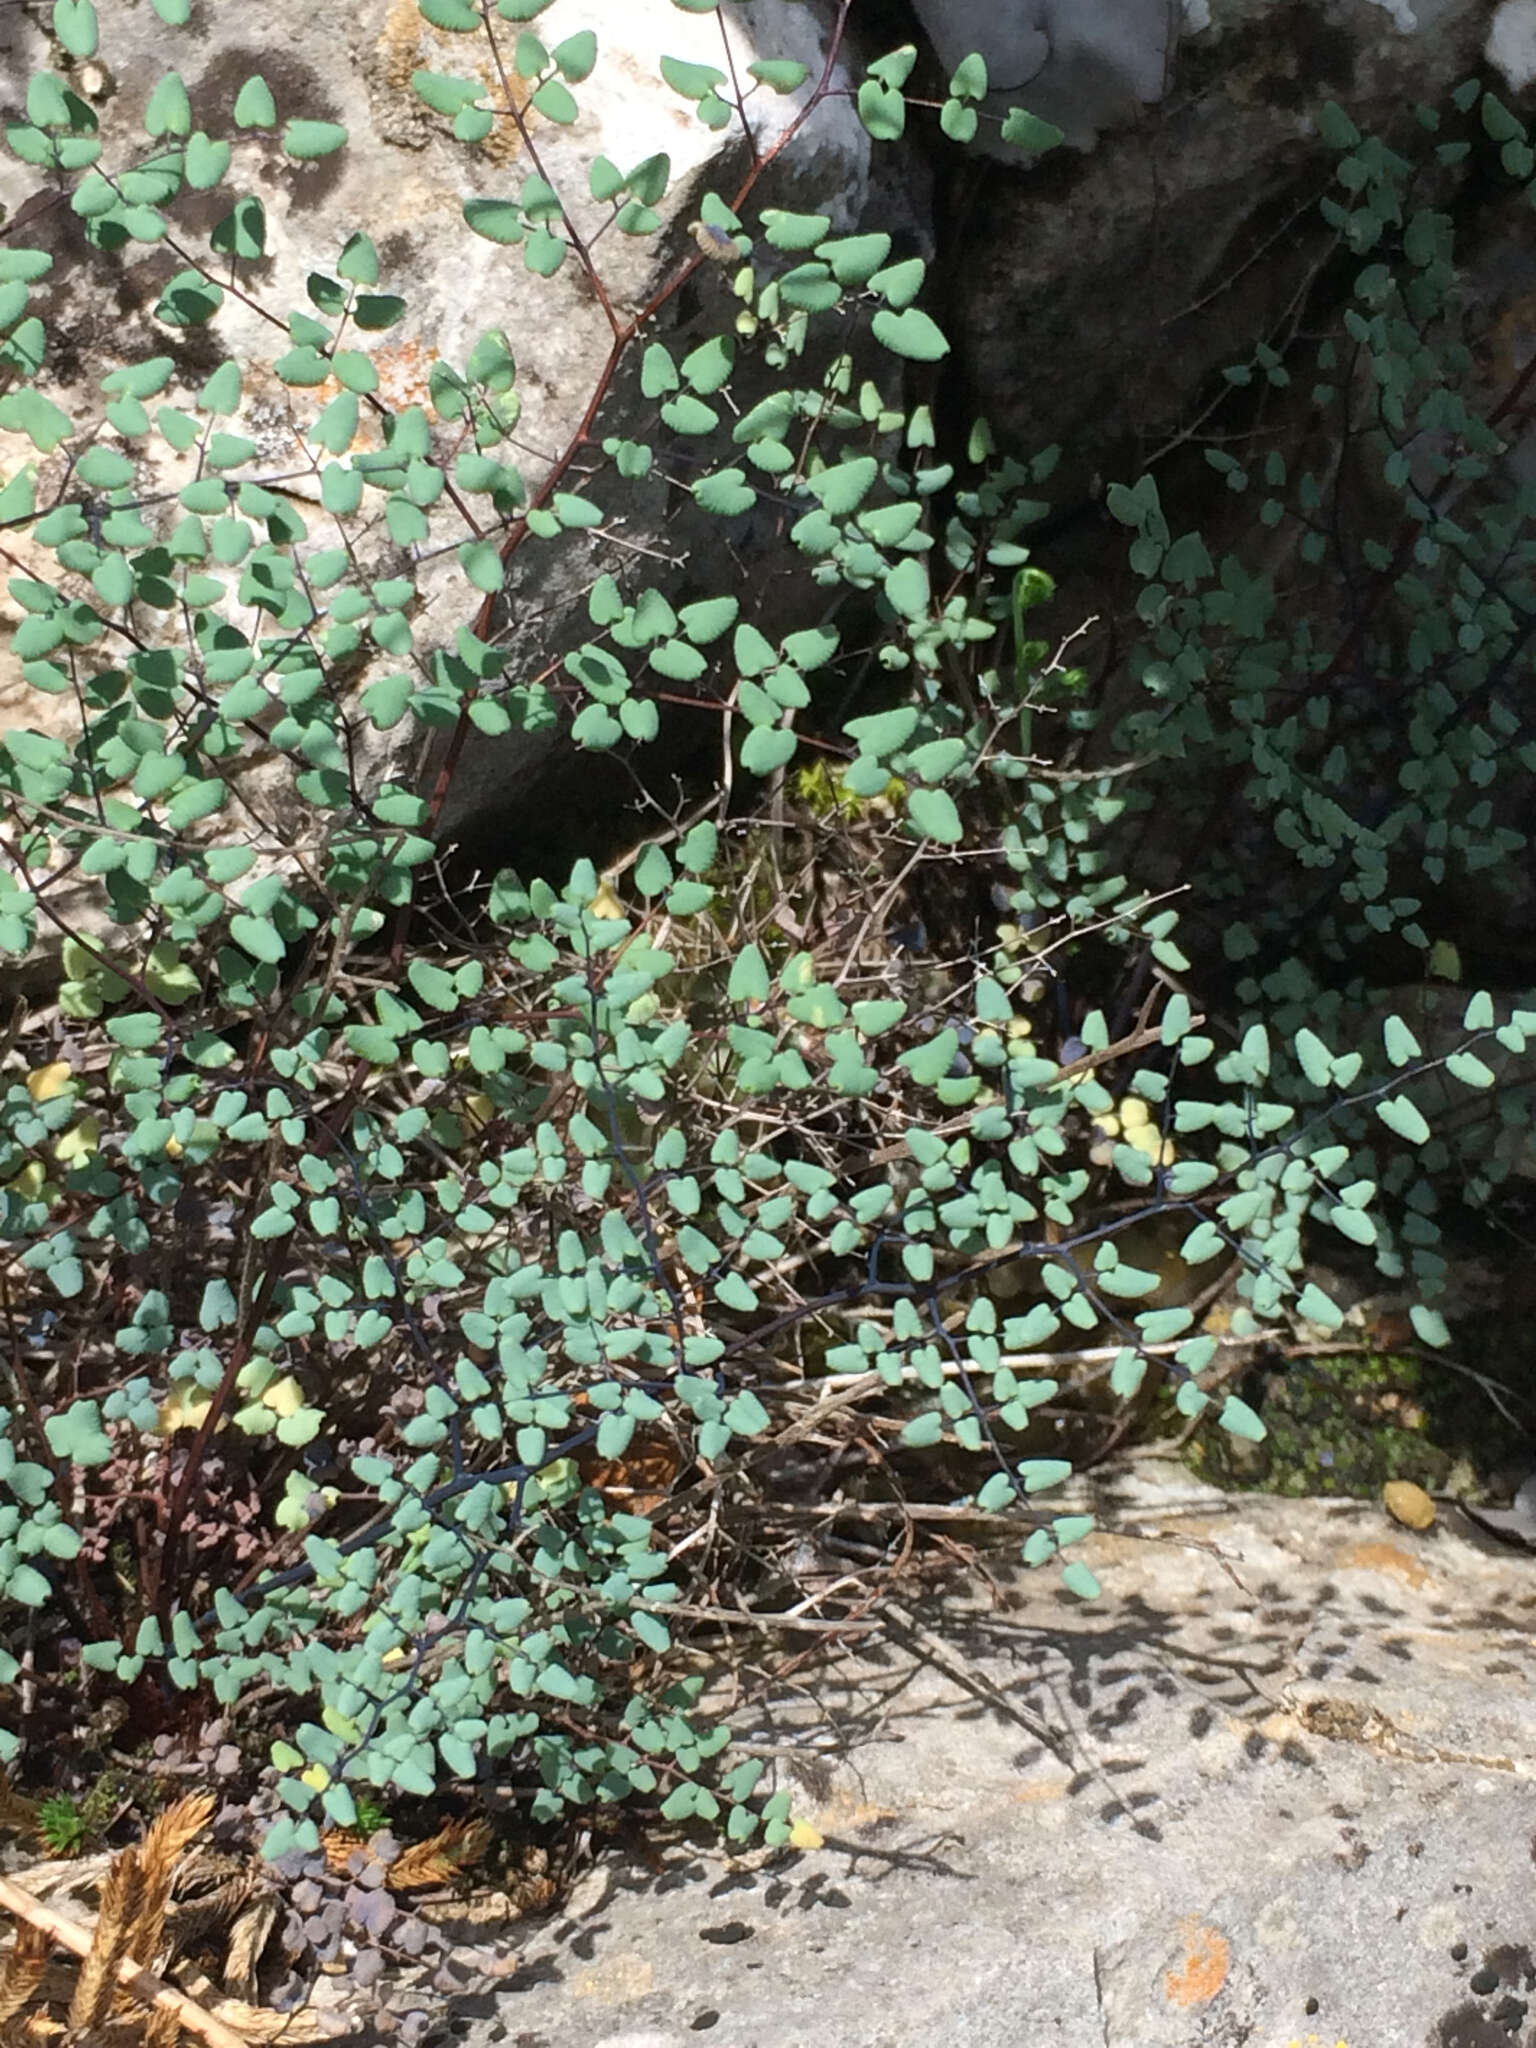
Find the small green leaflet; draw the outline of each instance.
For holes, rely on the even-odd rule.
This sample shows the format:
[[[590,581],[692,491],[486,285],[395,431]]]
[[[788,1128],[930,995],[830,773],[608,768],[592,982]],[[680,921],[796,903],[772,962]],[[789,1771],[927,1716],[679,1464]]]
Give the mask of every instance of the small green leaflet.
[[[98,42],[98,26],[95,8],[91,0],[55,0],[52,18],[53,34],[75,60],[90,58],[96,53]]]
[[[275,127],[277,118],[275,102],[265,80],[258,74],[245,81],[234,101],[233,116],[237,127]]]
[[[963,827],[954,799],[945,791],[938,789],[913,789],[907,796],[907,812],[912,825],[919,834],[948,845],[958,844],[964,836]]]
[[[283,149],[289,157],[302,161],[318,159],[332,154],[345,145],[348,138],[345,126],[329,122],[293,119],[286,124],[283,135]]]
[[[770,980],[767,966],[758,947],[750,943],[738,952],[732,965],[727,985],[728,998],[734,1003],[766,1001],[770,993]]]
[[[697,102],[726,82],[725,73],[710,65],[689,62],[663,55],[660,60],[660,69],[665,82],[682,97]]]
[[[1375,1114],[1394,1134],[1415,1145],[1426,1144],[1431,1136],[1430,1127],[1422,1114],[1408,1097],[1399,1095],[1375,1104]]]
[[[1063,130],[1020,108],[1012,107],[1005,118],[1001,133],[1001,141],[1033,155],[1039,155],[1060,145],[1065,139]]]
[[[873,316],[871,330],[877,340],[897,355],[913,360],[927,362],[937,361],[949,352],[950,344],[934,321],[917,307],[909,307],[898,314],[883,306]]]
[[[891,142],[899,140],[904,132],[906,103],[900,92],[871,77],[859,86],[856,101],[857,112],[864,128],[876,141]]]
[[[516,201],[510,200],[469,197],[462,202],[463,217],[472,231],[493,242],[514,246],[522,241],[525,233],[521,211]]]
[[[735,517],[749,510],[756,503],[756,492],[746,483],[744,471],[736,467],[730,467],[700,479],[692,487],[692,494],[702,509],[721,517]]]

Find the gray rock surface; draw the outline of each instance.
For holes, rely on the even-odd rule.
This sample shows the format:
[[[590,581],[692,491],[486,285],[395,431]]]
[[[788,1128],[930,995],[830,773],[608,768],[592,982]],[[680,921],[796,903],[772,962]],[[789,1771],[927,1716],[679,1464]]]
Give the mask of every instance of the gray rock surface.
[[[1061,128],[1070,146],[1091,149],[1100,130],[1121,127],[1134,120],[1141,107],[1161,99],[1171,80],[1181,18],[1180,0],[1114,0],[1108,5],[1085,4],[1083,0],[914,0],[914,7],[940,58],[951,70],[973,50],[985,59],[990,87],[987,110],[1001,114],[1014,102]]]
[[[1105,1593],[1083,1606],[1043,1575],[1006,1575],[890,1612],[880,1629],[736,1715],[745,1738],[773,1751],[824,1846],[733,1858],[710,1846],[663,1849],[654,1874],[633,1860],[602,1860],[586,1874],[562,1914],[513,1943],[454,2031],[478,2048],[681,2048],[703,2038],[727,2048],[930,2048],[1336,2048],[1522,2048],[1536,2039],[1536,1693],[1536,1566],[1462,1522],[1414,1535],[1366,1503],[1221,1497],[1171,1467],[1149,1467],[1095,1499],[1117,1531],[1088,1541]],[[803,1644],[771,1642],[758,1667],[768,1673]]]
[[[1327,237],[1316,206],[1334,165],[1318,134],[1318,112],[1330,99],[1347,108],[1363,133],[1401,131],[1414,102],[1438,105],[1467,75],[1482,74],[1494,90],[1525,90],[1536,73],[1536,13],[1531,0],[1389,0],[1342,0],[1326,9],[1256,0],[1188,0],[1176,31],[1158,0],[1096,5],[1080,0],[1026,0],[992,8],[986,43],[1008,79],[1038,39],[1037,67],[1023,83],[990,96],[989,112],[1017,103],[1064,128],[1069,146],[1031,168],[997,165],[969,203],[946,284],[946,324],[972,399],[1007,444],[1030,451],[1061,442],[1067,458],[1054,483],[1056,503],[1086,488],[1094,474],[1130,481],[1172,435],[1210,376],[1250,355],[1255,337],[1283,334],[1288,311],[1316,273]],[[981,0],[920,0],[919,10],[941,55],[983,30]],[[1478,304],[1498,286],[1473,289]]]
[[[521,251],[472,235],[460,214],[464,199],[517,195],[535,165],[564,197],[595,258],[616,323],[653,302],[694,251],[687,230],[706,191],[735,194],[757,155],[774,161],[753,205],[817,206],[840,232],[855,225],[866,202],[871,145],[852,105],[846,66],[814,119],[795,127],[827,59],[824,13],[793,0],[731,0],[727,19],[650,0],[594,9],[581,0],[553,0],[537,25],[551,43],[589,26],[599,30],[599,57],[569,127],[528,113],[521,136],[501,127],[480,149],[461,146],[411,88],[417,69],[492,77],[481,41],[432,28],[412,0],[364,0],[336,15],[298,0],[267,0],[262,9],[200,4],[184,32],[172,33],[148,5],[104,4],[99,57],[75,64],[46,31],[51,11],[0,9],[0,108],[19,112],[31,73],[57,66],[97,113],[107,168],[134,164],[146,149],[142,118],[153,87],[173,67],[183,76],[197,122],[223,137],[238,88],[255,73],[270,84],[280,114],[345,124],[346,150],[304,165],[239,133],[231,173],[213,195],[184,194],[170,207],[175,233],[206,254],[206,233],[239,193],[255,194],[266,212],[265,256],[204,330],[171,330],[153,316],[160,291],[179,264],[169,244],[133,244],[110,262],[89,249],[81,222],[37,169],[0,150],[0,215],[14,244],[47,250],[54,266],[32,295],[51,337],[43,383],[84,433],[101,428],[101,377],[159,351],[178,361],[164,398],[188,408],[215,363],[232,355],[244,369],[244,402],[230,423],[257,445],[252,477],[277,477],[323,546],[332,541],[305,446],[297,439],[334,389],[292,391],[275,376],[291,308],[312,312],[305,278],[330,271],[346,238],[364,228],[381,251],[381,288],[407,300],[405,320],[370,343],[383,406],[430,405],[430,372],[439,359],[460,365],[487,328],[504,329],[516,355],[521,418],[507,452],[532,490],[575,436],[613,348],[614,326],[574,257],[552,278],[529,278]],[[503,635],[517,663],[537,672],[586,631],[584,592],[600,571],[678,576],[705,523],[681,532],[661,476],[625,497],[616,526],[550,557],[525,552],[508,581]],[[661,57],[700,63],[721,59],[723,33],[740,74],[759,55],[803,61],[809,80],[791,94],[757,90],[749,100],[750,150],[738,125],[716,132],[661,77]],[[419,650],[448,645],[480,606],[448,546],[466,534],[445,492],[415,564]],[[588,167],[601,154],[628,168],[656,152],[671,162],[659,233],[626,238],[588,195]],[[502,741],[479,740],[456,784],[443,826],[498,807],[548,742],[516,731]],[[6,644],[23,611],[0,579],[0,725],[74,735],[75,699],[33,690]],[[256,814],[279,822],[259,856],[279,865],[305,820],[285,764],[253,752],[241,781]],[[359,720],[354,764],[364,782],[431,779],[414,727],[379,736]],[[40,506],[68,480],[73,442],[42,458],[21,433],[0,431],[0,480],[35,464]],[[133,447],[145,502],[171,504],[195,463],[150,439]],[[643,402],[632,365],[594,425],[597,436],[631,434]],[[357,544],[366,574],[398,575],[403,561],[378,513]],[[77,926],[98,922],[99,891],[66,881],[49,900]],[[25,532],[10,536],[11,566],[57,581],[55,559]],[[439,421],[434,453],[449,461],[461,430]],[[355,449],[380,445],[382,425],[365,411]],[[683,309],[663,306],[654,331],[675,334]],[[718,299],[689,316],[712,329],[722,321]],[[354,696],[392,656],[349,678]],[[711,564],[717,588],[733,574],[729,559]],[[706,272],[697,295],[729,292]]]

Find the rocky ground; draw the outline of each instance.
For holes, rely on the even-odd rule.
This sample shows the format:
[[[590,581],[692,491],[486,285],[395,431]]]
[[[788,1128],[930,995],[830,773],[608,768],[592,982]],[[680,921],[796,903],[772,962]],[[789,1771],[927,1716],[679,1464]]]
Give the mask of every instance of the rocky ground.
[[[663,1855],[655,1872],[631,1860],[599,1862],[553,1921],[524,1932],[453,2024],[475,2048],[680,2048],[700,2037],[734,2048],[929,2048],[1337,2048],[1519,2048],[1536,2041],[1536,1558],[1460,1520],[1412,1533],[1371,1503],[1223,1497],[1173,1467],[1146,1467],[1113,1487],[1116,1534],[1090,1539],[1104,1596],[1082,1606],[1040,1574],[894,1612],[859,1650],[788,1686],[746,1738],[785,1756],[821,1848],[737,1859],[696,1846]]]

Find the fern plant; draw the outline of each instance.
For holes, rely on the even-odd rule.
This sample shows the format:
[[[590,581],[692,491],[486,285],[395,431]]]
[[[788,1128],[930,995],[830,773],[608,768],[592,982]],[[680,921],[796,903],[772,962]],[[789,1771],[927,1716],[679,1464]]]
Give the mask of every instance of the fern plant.
[[[1072,1467],[1040,1437],[1066,1351],[1118,1401],[1166,1374],[1181,1412],[1256,1437],[1262,1421],[1226,1388],[1218,1343],[1131,1253],[1137,1226],[1171,1229],[1191,1270],[1239,1269],[1238,1346],[1292,1313],[1333,1325],[1341,1312],[1305,1274],[1305,1232],[1320,1217],[1361,1243],[1395,1172],[1370,1166],[1349,1117],[1414,1150],[1426,1076],[1479,1086],[1491,1046],[1522,1051],[1536,1015],[1473,996],[1442,1052],[1388,1024],[1389,1082],[1280,1008],[1221,1034],[1196,1009],[1174,906],[1115,865],[1129,778],[1052,764],[1084,682],[1027,629],[1047,586],[1026,544],[1053,457],[998,457],[977,425],[974,476],[935,517],[956,467],[900,376],[948,349],[912,259],[879,227],[833,235],[828,215],[774,206],[762,158],[735,192],[700,194],[695,237],[663,294],[625,325],[574,442],[532,479],[512,449],[523,341],[496,330],[432,373],[431,404],[386,404],[366,339],[405,320],[365,228],[342,222],[277,365],[299,425],[278,467],[239,429],[249,396],[233,357],[190,386],[169,353],[106,374],[99,408],[76,418],[50,396],[46,254],[0,249],[1,425],[30,435],[39,459],[5,480],[0,517],[58,563],[9,586],[27,614],[11,641],[30,686],[78,707],[72,737],[19,728],[0,738],[0,949],[23,965],[63,926],[56,1007],[17,1013],[0,1078],[0,1270],[12,1361],[0,1443],[0,1593],[53,1729],[111,1691],[153,1732],[221,1714],[268,1747],[266,1853],[284,1859],[401,1801],[512,1782],[535,1821],[638,1795],[671,1820],[719,1820],[732,1839],[786,1839],[789,1799],[700,1707],[701,1678],[679,1661],[709,1501],[830,1400],[874,1400],[907,1453],[954,1452],[977,1512],[1014,1515],[1025,1560],[1097,1592],[1075,1549],[1092,1525],[1049,1499]],[[38,73],[8,144],[66,191],[102,261],[227,199],[203,246],[188,228],[155,317],[212,336],[265,249],[250,138],[304,163],[346,144],[331,123],[287,122],[259,78],[234,94],[229,136],[196,131],[182,78],[169,70],[145,105],[143,145],[111,161],[67,73]],[[477,919],[430,898],[441,804],[467,748],[562,720],[572,746],[599,752],[656,735],[665,703],[723,733],[715,799],[659,826],[618,874],[497,875]],[[466,229],[515,250],[534,281],[574,262],[602,283],[585,207],[622,235],[662,234],[668,163],[590,163],[584,194],[546,178],[525,117],[570,124],[602,38],[538,39],[539,0],[419,0],[422,16],[485,56],[415,87],[469,148],[520,125],[533,167],[513,197],[465,202]],[[653,472],[727,537],[761,512],[817,616],[790,626],[752,586],[685,593],[634,571],[620,544],[634,489]],[[770,842],[783,844],[786,776],[803,768],[866,848],[862,900],[812,910],[764,875],[741,785],[764,789]],[[1178,657],[1204,567],[1143,486],[1114,500],[1137,523],[1187,740],[1200,724]],[[1010,921],[946,964],[896,940],[894,910],[983,869]],[[546,553],[585,588],[576,643],[514,658],[502,592]],[[661,59],[662,76],[710,129],[753,120],[735,70]],[[875,141],[901,135],[912,50],[871,65],[856,102]],[[428,555],[456,548],[464,608],[441,638],[412,609]],[[253,747],[283,763],[306,820],[285,842],[247,780]],[[723,255],[732,287],[686,335],[662,324],[684,281]],[[974,57],[957,69],[939,119],[956,143],[974,133],[988,80]],[[1095,950],[1102,991],[1080,1016],[1058,1015],[1059,962]],[[72,63],[96,52],[92,0],[57,0],[53,32]],[[436,741],[429,787],[390,769],[397,726]],[[615,1476],[643,1444],[668,1476],[646,1512]],[[166,447],[193,471],[168,502],[142,489],[141,459]],[[753,80],[822,108],[830,87],[765,58]],[[1123,1027],[1108,1021],[1135,959],[1152,977]],[[320,492],[313,521],[279,487],[295,460]],[[1002,134],[1037,155],[1054,136],[1018,111]],[[1239,634],[1231,590],[1201,614]],[[383,576],[370,550],[380,520],[396,555]],[[619,368],[634,365],[640,401],[621,410]],[[171,30],[186,0],[153,0]]]

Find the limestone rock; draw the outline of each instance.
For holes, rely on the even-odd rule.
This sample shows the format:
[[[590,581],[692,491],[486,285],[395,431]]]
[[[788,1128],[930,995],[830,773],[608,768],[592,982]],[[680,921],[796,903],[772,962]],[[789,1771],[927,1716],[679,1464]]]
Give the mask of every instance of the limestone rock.
[[[1530,1844],[1536,1825],[1536,1723],[1530,1713],[1536,1586],[1527,1558],[1442,1530],[1431,1548],[1401,1531],[1384,1535],[1375,1503],[1222,1497],[1173,1467],[1142,1466],[1137,1476],[1074,1486],[1112,1529],[1086,1546],[1104,1594],[1076,1604],[1045,1574],[1006,1574],[991,1595],[974,1580],[905,1610],[759,1699],[739,1727],[775,1764],[826,1845],[814,1852],[730,1855],[701,1839],[661,1849],[659,1874],[621,1856],[596,1864],[563,1914],[515,1942],[516,1967],[463,2023],[470,2048],[520,2036],[580,2048],[682,2048],[702,2035],[763,2048],[925,2048],[944,2040],[985,2048],[1191,2048],[1191,2044],[1483,2040],[1529,1996]]]
[[[104,4],[100,57],[74,65],[34,16],[13,8],[0,15],[0,68],[13,81],[52,65],[95,107],[108,165],[131,163],[145,150],[144,105],[162,75],[179,67],[199,126],[225,135],[235,94],[253,74],[266,78],[282,121],[294,116],[345,124],[346,150],[312,163],[289,160],[272,140],[237,142],[237,165],[220,190],[184,193],[170,205],[173,234],[200,248],[235,192],[255,193],[266,213],[265,249],[207,327],[170,328],[154,316],[162,288],[183,262],[168,243],[134,243],[110,259],[88,246],[82,221],[25,162],[0,156],[0,203],[13,243],[47,250],[54,268],[32,291],[51,343],[44,384],[85,430],[101,423],[101,378],[124,365],[169,352],[177,365],[162,400],[190,410],[211,369],[230,356],[245,369],[241,409],[224,423],[257,444],[248,473],[277,479],[311,527],[314,546],[333,544],[315,463],[295,436],[338,387],[290,390],[272,368],[290,346],[289,309],[313,313],[306,278],[331,271],[348,235],[365,229],[380,250],[380,288],[407,300],[403,322],[368,338],[386,407],[430,406],[429,376],[440,359],[460,364],[486,328],[505,329],[517,361],[521,412],[514,455],[531,490],[576,434],[621,324],[655,300],[694,249],[686,231],[706,190],[735,195],[757,159],[775,158],[754,203],[793,207],[812,198],[839,231],[853,226],[867,198],[869,143],[845,89],[833,93],[802,128],[796,124],[826,60],[823,14],[788,0],[742,0],[724,16],[643,0],[600,11],[598,65],[578,89],[579,118],[567,125],[529,111],[521,130],[496,129],[482,151],[461,146],[411,88],[414,71],[468,71],[488,63],[481,41],[428,26],[414,0],[364,0],[338,14],[293,0],[268,0],[258,18],[246,7],[197,6],[186,31],[172,33],[150,7]],[[671,510],[661,483],[632,503],[625,531],[564,549],[557,572],[527,549],[506,590],[505,621],[517,661],[546,665],[573,637],[567,621],[597,573],[688,553],[661,533]],[[606,307],[574,258],[550,279],[529,276],[521,251],[471,234],[460,213],[464,198],[517,195],[536,161],[593,245]],[[444,493],[412,566],[378,518],[362,537],[359,567],[369,577],[416,572],[415,649],[425,655],[472,621],[479,604],[445,542],[465,537]],[[803,61],[809,81],[791,94],[756,89],[749,102],[750,145],[737,123],[717,132],[660,75],[659,58],[719,62],[724,34],[740,77],[759,55]],[[625,236],[588,194],[587,167],[600,154],[627,168],[658,152],[671,162],[659,233]],[[284,862],[307,825],[284,763],[255,745],[241,773],[265,864]],[[520,766],[541,744],[513,734],[503,746],[482,741],[452,803],[456,815],[506,801]],[[352,767],[365,790],[387,775],[412,781],[426,772],[411,725],[380,735],[358,718]],[[36,692],[0,645],[0,720],[70,734],[74,699]],[[172,514],[191,465],[153,439],[134,445],[142,497]],[[68,480],[71,442],[44,458],[10,435],[0,447],[0,477],[34,460],[41,506]],[[551,44],[591,24],[582,0],[554,0],[537,25]],[[640,395],[631,373],[616,382],[599,435],[629,432]],[[60,581],[52,556],[24,537],[7,539],[15,565]],[[694,296],[661,309],[657,333],[721,312]],[[94,896],[61,881],[56,905],[72,923],[87,917]],[[379,443],[379,422],[365,411],[354,451]],[[384,660],[361,664],[347,682],[354,698]],[[439,453],[451,458],[459,430],[438,421]],[[0,629],[16,621],[15,601],[0,591]]]
[[[1323,102],[1337,100],[1365,133],[1396,125],[1415,101],[1432,103],[1501,52],[1507,78],[1522,77],[1521,14],[1490,25],[1486,0],[1426,0],[1417,7],[1351,0],[1327,11],[1284,7],[1271,0],[1190,0],[1176,34],[1159,0],[1128,7],[1045,0],[987,11],[978,0],[920,0],[924,21],[946,61],[971,39],[1010,70],[1049,52],[1019,88],[993,95],[995,113],[1011,101],[1058,123],[1074,145],[1027,166],[991,164],[968,193],[945,287],[947,323],[970,408],[985,412],[1005,443],[1028,452],[1058,442],[1068,450],[1055,501],[1089,489],[1095,473],[1128,481],[1182,420],[1207,379],[1273,331],[1318,259],[1316,200],[1330,160],[1316,132]]]

